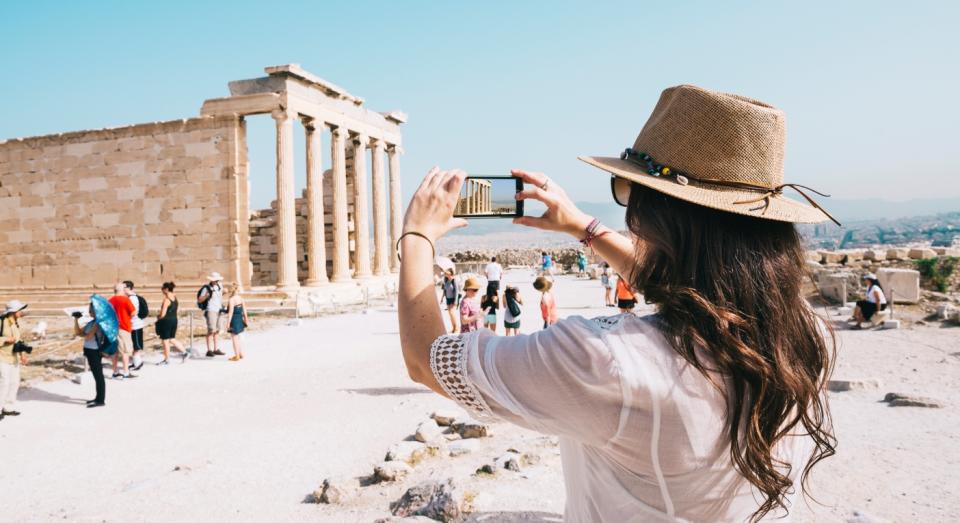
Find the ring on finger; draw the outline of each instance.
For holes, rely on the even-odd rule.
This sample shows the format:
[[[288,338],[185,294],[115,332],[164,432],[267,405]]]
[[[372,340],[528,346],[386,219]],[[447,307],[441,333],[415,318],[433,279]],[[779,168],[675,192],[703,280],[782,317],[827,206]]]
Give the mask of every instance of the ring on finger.
[[[540,186],[540,189],[546,191],[548,188],[550,181],[549,179],[546,179],[544,183]]]

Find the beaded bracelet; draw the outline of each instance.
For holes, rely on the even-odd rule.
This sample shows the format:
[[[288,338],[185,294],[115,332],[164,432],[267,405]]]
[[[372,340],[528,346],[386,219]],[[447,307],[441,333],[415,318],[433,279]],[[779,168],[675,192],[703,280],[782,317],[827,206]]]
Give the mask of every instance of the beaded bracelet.
[[[408,235],[421,237],[428,242],[431,247],[433,253],[433,257],[436,258],[436,251],[432,240],[425,235],[421,233],[414,231],[409,231],[402,234],[397,240],[396,249],[398,260],[402,262],[400,244],[403,238]]]
[[[588,224],[585,230],[586,235],[580,242],[587,247],[591,247],[594,240],[599,237],[603,235],[606,231],[599,234],[597,232],[601,225],[599,219],[595,218]]]

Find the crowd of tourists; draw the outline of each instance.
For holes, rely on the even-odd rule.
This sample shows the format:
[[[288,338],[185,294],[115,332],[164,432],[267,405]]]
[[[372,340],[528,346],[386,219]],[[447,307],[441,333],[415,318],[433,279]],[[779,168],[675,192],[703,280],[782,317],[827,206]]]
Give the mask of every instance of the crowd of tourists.
[[[475,276],[465,274],[462,280],[458,278],[453,268],[444,269],[439,283],[441,304],[446,310],[450,325],[450,333],[464,333],[476,331],[482,327],[497,333],[500,327],[500,315],[502,310],[502,325],[506,336],[519,335],[523,301],[519,287],[508,284],[500,291],[505,271],[493,256],[483,269],[486,280],[485,292],[481,295],[481,281]],[[556,269],[551,255],[544,251],[541,254],[541,262],[532,286],[540,295],[540,305],[542,325],[544,329],[558,321],[557,300],[553,289]],[[615,273],[605,261],[600,267],[600,280],[604,295],[604,306],[618,308],[621,313],[631,313],[638,302],[637,293],[625,278]],[[587,259],[581,250],[572,269],[577,278],[586,277]]]
[[[106,382],[103,359],[108,357],[113,379],[119,381],[134,379],[144,366],[144,332],[150,317],[149,304],[143,296],[137,294],[134,281],[126,280],[115,284],[112,297],[106,298],[97,294],[92,296],[86,313],[78,311],[72,313],[74,334],[82,339],[83,352],[94,379],[96,397],[86,402],[88,408],[105,406]],[[207,282],[197,292],[197,306],[203,314],[206,326],[206,358],[226,355],[219,347],[219,336],[224,323],[231,338],[233,354],[228,360],[236,362],[244,359],[242,335],[250,322],[238,283],[234,283],[224,289],[222,276],[214,271],[206,277]],[[28,306],[19,300],[7,302],[0,321],[0,418],[21,414],[15,409],[20,380],[20,366],[27,364],[27,356],[33,349],[24,340],[21,320]],[[161,345],[163,357],[156,366],[169,366],[171,350],[179,351],[182,363],[192,356],[190,352],[177,338],[179,306],[175,282],[169,281],[162,284],[162,301],[155,317],[154,328]]]

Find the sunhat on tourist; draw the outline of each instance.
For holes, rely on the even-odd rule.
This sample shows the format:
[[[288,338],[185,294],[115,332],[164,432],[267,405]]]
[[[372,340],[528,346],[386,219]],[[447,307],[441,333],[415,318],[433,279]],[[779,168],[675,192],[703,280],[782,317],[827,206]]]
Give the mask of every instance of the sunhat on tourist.
[[[214,282],[222,281],[223,279],[222,275],[218,272],[212,272],[211,274],[207,276],[207,280]]]
[[[866,273],[863,277],[864,280],[876,280],[877,278],[876,274],[872,273]]]
[[[616,157],[587,156],[578,158],[621,179],[640,184],[678,199],[719,210],[771,220],[800,223],[817,223],[829,219],[840,224],[806,192],[827,196],[805,186],[784,182],[783,167],[785,136],[785,116],[782,111],[765,103],[742,96],[717,92],[690,85],[680,85],[664,90],[654,110],[633,144]],[[612,180],[615,199],[626,206],[630,183]],[[782,196],[785,188],[792,188],[807,200],[808,204]]]
[[[6,304],[4,312],[1,314],[4,316],[24,310],[28,305],[20,301],[15,299],[8,302]]]
[[[552,281],[544,276],[539,276],[533,283],[534,288],[538,291],[544,292],[549,291],[552,287]]]
[[[463,286],[464,290],[479,290],[480,288],[479,282],[473,277],[468,277],[465,281]]]

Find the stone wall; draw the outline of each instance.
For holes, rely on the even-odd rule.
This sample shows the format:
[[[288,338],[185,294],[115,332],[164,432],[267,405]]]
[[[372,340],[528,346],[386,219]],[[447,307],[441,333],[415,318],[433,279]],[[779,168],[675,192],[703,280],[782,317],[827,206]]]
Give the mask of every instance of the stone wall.
[[[276,202],[274,199],[270,209],[252,211],[250,218],[250,258],[252,273],[251,280],[253,286],[266,286],[275,284],[277,279],[276,212]],[[296,216],[298,280],[302,282],[307,280],[308,274],[306,241],[307,237],[308,210],[305,189],[303,195],[296,199]],[[326,170],[323,177],[324,211],[327,275],[332,274],[333,244],[333,207],[331,170]],[[351,261],[354,255],[353,222],[354,206],[352,198],[348,201],[348,228],[350,240]],[[347,181],[348,194],[352,194],[354,189],[352,176],[348,176]]]
[[[249,283],[247,212],[248,203],[245,133],[243,119],[224,117],[190,119],[0,141],[0,266],[0,287],[41,288],[109,286],[119,279],[132,279],[143,285],[155,285],[163,281],[196,282],[207,272],[217,270],[230,279]]]

